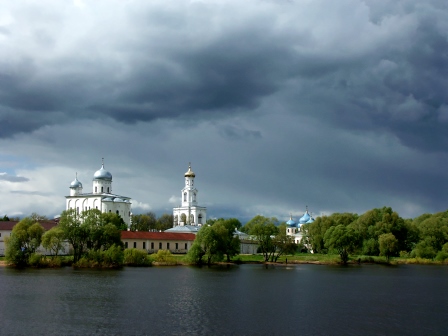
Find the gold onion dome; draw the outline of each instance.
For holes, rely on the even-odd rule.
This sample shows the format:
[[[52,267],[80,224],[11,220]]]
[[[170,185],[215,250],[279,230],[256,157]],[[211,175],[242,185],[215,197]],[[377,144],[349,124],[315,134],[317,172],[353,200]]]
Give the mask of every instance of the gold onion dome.
[[[188,170],[185,174],[185,177],[193,177],[193,178],[195,177],[195,173],[191,170],[191,166],[189,163],[189,167]]]

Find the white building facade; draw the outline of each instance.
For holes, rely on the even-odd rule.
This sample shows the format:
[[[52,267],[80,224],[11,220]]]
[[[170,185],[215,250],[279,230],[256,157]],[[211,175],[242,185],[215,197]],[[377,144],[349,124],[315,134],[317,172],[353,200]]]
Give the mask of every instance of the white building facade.
[[[188,170],[185,174],[185,185],[181,192],[182,201],[180,207],[173,208],[173,218],[174,216],[173,229],[177,226],[201,226],[206,223],[206,207],[202,207],[198,205],[198,191],[194,185],[195,173],[191,170],[191,166],[190,164]]]
[[[115,213],[121,216],[124,222],[130,227],[131,221],[131,198],[124,196],[113,194],[112,189],[112,177],[111,173],[104,169],[104,162],[101,168],[93,174],[92,193],[83,193],[83,188],[82,183],[78,180],[76,176],[74,181],[70,183],[70,195],[66,197],[66,209],[74,209],[79,213],[86,210],[97,209],[103,212]]]

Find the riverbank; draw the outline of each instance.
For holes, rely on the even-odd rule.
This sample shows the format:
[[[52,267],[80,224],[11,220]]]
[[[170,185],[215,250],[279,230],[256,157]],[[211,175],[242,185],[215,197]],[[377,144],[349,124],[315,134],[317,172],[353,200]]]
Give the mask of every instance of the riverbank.
[[[214,263],[223,265],[227,264],[231,265],[248,264],[286,265],[303,264],[326,265],[337,265],[342,264],[338,255],[318,254],[302,254],[300,255],[293,255],[283,256],[275,262],[265,262],[262,255],[239,255],[235,257],[229,262],[222,262]],[[354,265],[357,264],[372,264],[395,265],[415,264],[422,265],[448,265],[448,259],[442,262],[429,259],[417,258],[400,258],[402,257],[391,258],[388,262],[385,257],[367,256],[354,256],[349,259],[348,264]],[[185,255],[172,255],[173,260],[166,262],[152,262],[152,264],[147,266],[173,266],[177,265],[182,266],[187,266],[192,265],[191,263],[184,261]],[[3,257],[0,261],[0,267],[8,266],[6,261]]]

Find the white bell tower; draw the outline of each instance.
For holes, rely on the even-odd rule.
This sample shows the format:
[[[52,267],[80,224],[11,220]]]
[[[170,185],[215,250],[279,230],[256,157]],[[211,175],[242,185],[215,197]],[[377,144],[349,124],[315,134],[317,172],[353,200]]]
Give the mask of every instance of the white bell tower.
[[[185,186],[182,190],[182,206],[193,206],[197,205],[197,195],[198,191],[194,186],[194,182],[195,174],[191,169],[191,164],[189,164],[189,166],[188,170],[185,174]]]
[[[191,169],[191,164],[189,163],[188,171],[184,174],[185,180],[185,185],[181,192],[181,206],[173,208],[173,216],[174,218],[173,227],[180,226],[200,226],[206,223],[206,207],[202,207],[198,205],[197,195],[198,191],[195,187],[195,173]],[[181,231],[174,231],[177,232],[183,232]]]

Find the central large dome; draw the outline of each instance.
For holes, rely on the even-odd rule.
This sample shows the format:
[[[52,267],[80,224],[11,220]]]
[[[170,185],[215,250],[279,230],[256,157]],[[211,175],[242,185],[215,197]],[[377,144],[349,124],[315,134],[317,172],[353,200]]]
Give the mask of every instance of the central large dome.
[[[101,169],[97,170],[94,175],[93,179],[96,180],[100,179],[101,180],[106,180],[110,181],[112,180],[112,176],[111,173],[104,169],[104,165],[103,163]]]

